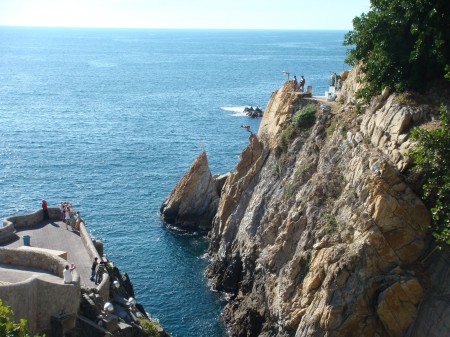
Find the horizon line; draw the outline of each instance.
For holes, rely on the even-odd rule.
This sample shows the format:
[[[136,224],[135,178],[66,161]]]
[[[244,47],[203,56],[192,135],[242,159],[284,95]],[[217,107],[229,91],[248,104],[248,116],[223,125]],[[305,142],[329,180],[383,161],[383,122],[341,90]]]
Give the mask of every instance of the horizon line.
[[[249,31],[348,31],[353,30],[338,28],[340,29],[310,28],[220,28],[216,27],[214,28],[172,27],[118,27],[100,26],[102,27],[94,26],[54,26],[32,25],[6,25],[0,24],[0,28],[47,28],[62,29],[60,28],[69,29],[117,29],[130,30],[134,29],[149,30],[216,30]]]

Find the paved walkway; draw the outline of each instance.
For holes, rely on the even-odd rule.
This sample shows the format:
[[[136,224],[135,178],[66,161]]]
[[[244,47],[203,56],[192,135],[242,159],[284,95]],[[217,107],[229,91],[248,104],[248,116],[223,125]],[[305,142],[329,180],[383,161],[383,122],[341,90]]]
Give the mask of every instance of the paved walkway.
[[[13,241],[2,244],[0,246],[14,248],[18,248],[23,246],[23,235],[30,235],[30,246],[67,252],[67,259],[69,264],[74,263],[80,276],[81,285],[92,287],[95,286],[94,282],[90,281],[91,267],[92,262],[83,244],[78,231],[70,229],[66,229],[66,224],[60,221],[53,220],[49,221],[45,221],[18,231],[16,234],[17,238]]]
[[[8,265],[4,264],[0,264],[0,284],[12,284],[24,281],[34,276],[38,276],[48,282],[61,283],[62,279],[44,270],[33,268],[27,268],[19,266]]]

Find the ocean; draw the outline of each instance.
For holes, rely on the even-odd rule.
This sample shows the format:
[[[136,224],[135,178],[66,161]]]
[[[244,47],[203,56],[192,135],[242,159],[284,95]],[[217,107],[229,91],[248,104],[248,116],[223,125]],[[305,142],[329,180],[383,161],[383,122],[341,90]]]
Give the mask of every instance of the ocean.
[[[157,318],[173,337],[225,336],[225,331],[220,319],[220,311],[225,303],[223,294],[211,291],[204,274],[206,263],[207,239],[197,234],[180,233],[166,228],[159,216],[160,206],[171,190],[202,149],[206,150],[212,174],[229,172],[237,164],[240,153],[248,143],[248,133],[239,126],[247,123],[255,133],[261,120],[246,117],[242,112],[244,106],[265,107],[272,92],[278,89],[287,78],[283,71],[306,78],[306,86],[312,85],[314,95],[325,95],[331,73],[350,68],[344,62],[346,47],[342,46],[345,31],[263,31],[215,30],[101,29],[0,27],[0,217],[30,213],[40,208],[40,201],[45,198],[51,207],[63,200],[70,201],[81,214],[94,238],[103,240],[107,257],[113,260],[120,270],[128,273],[134,285],[137,299],[153,317]]]

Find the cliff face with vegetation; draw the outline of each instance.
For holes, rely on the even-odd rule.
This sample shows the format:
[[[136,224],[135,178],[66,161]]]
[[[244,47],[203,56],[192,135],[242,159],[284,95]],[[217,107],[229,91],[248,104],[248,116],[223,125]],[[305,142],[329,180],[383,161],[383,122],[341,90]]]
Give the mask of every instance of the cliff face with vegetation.
[[[240,161],[225,182],[210,234],[211,242],[209,251],[211,258],[207,273],[216,289],[231,293],[231,299],[225,308],[223,315],[232,336],[440,336],[450,335],[450,309],[448,295],[450,280],[448,273],[448,248],[433,251],[425,231],[430,223],[430,214],[403,174],[410,164],[406,153],[412,146],[408,133],[412,125],[427,123],[437,110],[434,103],[408,105],[405,96],[384,92],[367,106],[359,106],[355,100],[357,68],[350,73],[340,96],[340,103],[333,103],[331,112],[322,112],[317,105],[316,122],[310,127],[300,127],[286,135],[295,111],[315,101],[300,98],[292,93],[292,84],[288,82],[273,94],[267,107],[257,136],[249,136],[250,145],[242,152]]]

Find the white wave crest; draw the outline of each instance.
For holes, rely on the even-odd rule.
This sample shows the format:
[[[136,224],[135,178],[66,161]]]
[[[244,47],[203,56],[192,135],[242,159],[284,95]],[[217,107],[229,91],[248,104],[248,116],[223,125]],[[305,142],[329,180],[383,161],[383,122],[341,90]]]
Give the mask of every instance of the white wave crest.
[[[222,110],[226,111],[235,112],[231,115],[236,116],[246,116],[245,112],[244,114],[244,109],[250,106],[239,106],[237,107],[221,107]]]

